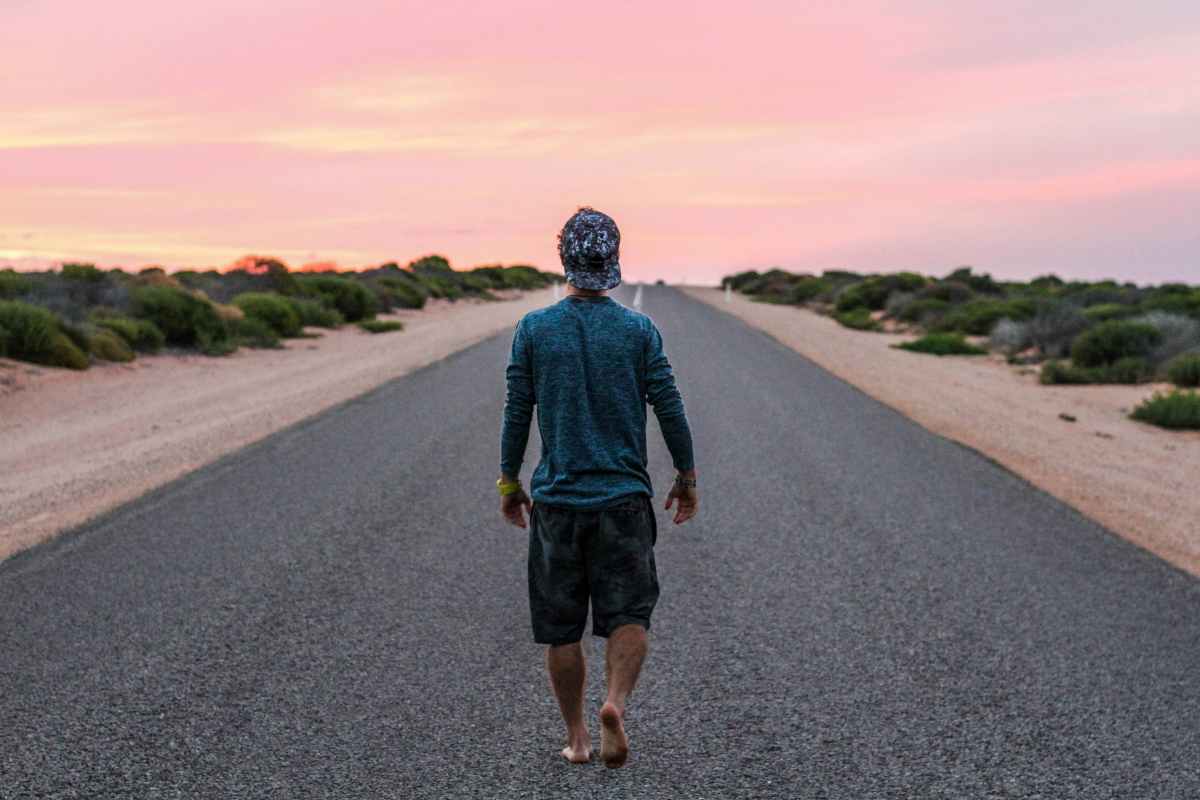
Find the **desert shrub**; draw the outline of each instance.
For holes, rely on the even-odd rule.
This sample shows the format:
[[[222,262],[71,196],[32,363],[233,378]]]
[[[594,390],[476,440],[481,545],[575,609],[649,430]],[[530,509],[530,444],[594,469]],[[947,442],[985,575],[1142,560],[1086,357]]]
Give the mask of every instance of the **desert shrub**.
[[[64,279],[76,281],[99,283],[104,281],[106,277],[106,273],[89,263],[63,263],[61,267],[61,274]]]
[[[915,293],[918,300],[933,299],[939,300],[949,304],[958,304],[966,302],[975,296],[970,287],[960,282],[947,280],[926,286]]]
[[[134,360],[135,356],[130,346],[118,333],[106,328],[97,328],[90,334],[88,352],[98,359],[115,362],[128,362]]]
[[[11,335],[7,329],[0,324],[0,357],[7,357],[8,353],[9,343]]]
[[[1102,281],[1093,283],[1087,283],[1081,282],[1069,284],[1064,294],[1071,298],[1072,302],[1083,307],[1092,307],[1104,305],[1122,305],[1131,304],[1137,301],[1139,295],[1135,286],[1122,286],[1113,281]]]
[[[1184,284],[1168,284],[1147,291],[1144,295],[1140,307],[1144,311],[1158,311],[1195,317],[1200,319],[1200,288],[1194,288]]]
[[[1200,430],[1200,393],[1193,391],[1184,391],[1176,389],[1168,393],[1156,393],[1133,410],[1130,416],[1136,420],[1170,429]]]
[[[335,329],[343,323],[344,319],[338,311],[323,304],[319,301],[311,298],[287,297],[287,302],[300,320],[302,326],[308,326]]]
[[[378,311],[378,301],[373,292],[355,280],[338,276],[312,274],[297,276],[300,285],[306,294],[312,297],[321,299],[326,305],[335,309],[348,321],[353,322],[372,317]]]
[[[914,295],[915,299],[900,306],[896,314],[897,318],[905,322],[923,324],[931,324],[942,317],[951,308],[951,304],[944,300],[936,298],[922,298],[918,295]]]
[[[19,301],[0,301],[0,326],[7,332],[5,348],[9,357],[40,364],[75,369],[87,369],[88,357],[60,328],[60,322],[53,313],[43,308]]]
[[[861,306],[849,310],[836,312],[834,315],[835,320],[842,325],[849,328],[859,330],[876,330],[878,326],[871,313],[867,308]]]
[[[16,298],[30,291],[33,287],[33,281],[11,269],[0,270],[0,300]]]
[[[1003,288],[994,280],[990,274],[985,273],[975,274],[971,266],[964,266],[955,270],[945,277],[945,281],[965,285],[973,292],[996,295],[1003,293]]]
[[[933,325],[935,332],[954,332],[972,335],[988,335],[996,323],[1003,318],[1018,320],[1025,320],[1034,316],[1037,310],[1031,300],[995,300],[979,299],[967,302],[950,310]]]
[[[1151,325],[1159,331],[1161,339],[1150,355],[1150,360],[1156,365],[1162,365],[1179,355],[1200,349],[1200,321],[1184,315],[1160,311],[1152,311],[1134,320]]]
[[[552,276],[542,272],[531,266],[523,265],[515,265],[502,268],[502,287],[525,290],[541,288],[549,286],[553,280]]]
[[[1105,303],[1092,306],[1083,309],[1083,313],[1091,322],[1102,322],[1117,319],[1125,319],[1138,313],[1138,307],[1117,303]]]
[[[135,314],[154,323],[164,336],[166,342],[180,347],[194,347],[209,355],[224,355],[237,347],[232,343],[226,323],[219,315],[212,303],[200,299],[183,290],[164,286],[142,286],[133,290]]]
[[[152,322],[142,319],[136,319],[120,316],[99,316],[93,315],[94,324],[98,327],[107,329],[117,334],[133,349],[140,352],[156,352],[161,349],[165,342],[165,338],[161,330]]]
[[[779,300],[783,300],[797,282],[802,279],[809,276],[797,275],[778,268],[773,268],[749,281],[743,284],[741,291],[747,295],[772,296]]]
[[[390,288],[394,303],[397,307],[412,309],[420,309],[424,307],[427,295],[416,286],[405,282],[398,282]]]
[[[1031,339],[1028,323],[1014,320],[1007,318],[1002,318],[996,324],[991,331],[989,343],[993,347],[1009,355],[1013,355],[1031,346]]]
[[[1107,383],[1128,384],[1136,384],[1150,380],[1153,375],[1153,369],[1145,358],[1131,356],[1122,358],[1106,366],[1098,368],[1102,371],[1103,382]]]
[[[1066,384],[1067,385],[1102,383],[1096,370],[1079,367],[1056,360],[1050,360],[1042,366],[1039,376],[1040,383],[1048,385]]]
[[[1200,352],[1181,355],[1169,362],[1166,369],[1166,373],[1169,381],[1177,386],[1191,388],[1200,387]]]
[[[729,276],[723,280],[723,284],[732,287],[733,291],[744,292],[746,286],[757,281],[761,274],[755,270],[748,270]]]
[[[1078,336],[1071,345],[1071,359],[1076,365],[1084,367],[1096,367],[1111,364],[1121,359],[1130,357],[1145,358],[1162,342],[1162,334],[1153,325],[1143,322],[1115,320],[1100,324]]]
[[[926,278],[917,274],[904,272],[870,277],[858,283],[847,286],[837,295],[836,306],[838,311],[847,311],[859,307],[864,307],[871,310],[879,310],[884,309],[891,294],[895,292],[913,292],[925,286],[927,282]]]
[[[1150,379],[1153,372],[1144,358],[1127,357],[1110,364],[1088,367],[1052,360],[1043,365],[1040,375],[1040,382],[1044,384],[1068,384],[1073,385],[1114,383],[1119,384],[1137,384]]]
[[[953,333],[930,333],[914,341],[901,343],[893,346],[899,349],[938,356],[959,355],[984,355],[987,351],[968,342],[961,334]]]
[[[1029,333],[1031,341],[1045,356],[1052,358],[1061,358],[1069,353],[1072,342],[1092,324],[1077,307],[1060,301],[1044,301],[1038,305],[1035,315],[1029,320]]]
[[[233,299],[233,304],[242,311],[245,316],[258,319],[266,323],[281,337],[293,337],[299,334],[302,328],[301,318],[285,298],[277,294],[252,292],[239,295]]]
[[[394,320],[381,320],[374,319],[370,320],[365,320],[358,323],[359,327],[368,332],[373,334],[390,332],[403,330],[404,327],[402,322]]]
[[[798,305],[808,302],[829,291],[833,287],[830,282],[822,278],[805,275],[793,284],[788,291],[785,297],[785,302]]]
[[[258,349],[271,349],[281,347],[279,333],[267,322],[261,318],[249,315],[243,318],[230,323],[230,327],[233,338],[241,345]]]

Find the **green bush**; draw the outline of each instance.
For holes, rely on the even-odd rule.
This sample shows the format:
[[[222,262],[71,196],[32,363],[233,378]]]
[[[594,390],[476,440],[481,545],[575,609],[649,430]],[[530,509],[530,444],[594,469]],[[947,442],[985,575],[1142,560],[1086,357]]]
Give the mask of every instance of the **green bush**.
[[[403,330],[404,326],[402,322],[393,320],[373,320],[362,321],[358,323],[359,327],[368,332],[374,334],[390,332]]]
[[[1109,365],[1097,369],[1102,370],[1103,382],[1119,384],[1137,384],[1150,380],[1153,375],[1153,371],[1144,357],[1124,357]]]
[[[165,286],[143,286],[133,290],[133,302],[136,315],[154,323],[164,336],[167,343],[183,347],[194,347],[209,355],[223,355],[236,349],[225,324],[211,303],[193,296],[185,291]]]
[[[1141,358],[1147,356],[1162,341],[1162,333],[1149,323],[1115,320],[1102,323],[1079,335],[1072,344],[1071,351],[1072,362],[1081,367],[1095,367],[1107,365],[1129,357]]]
[[[940,318],[951,308],[951,304],[945,300],[930,297],[915,299],[899,307],[896,316],[902,321],[912,323],[924,323]]]
[[[337,310],[347,322],[355,322],[372,317],[378,311],[378,301],[372,291],[354,279],[330,275],[302,275],[297,277],[299,284],[307,295],[324,300],[326,305]]]
[[[1056,360],[1049,361],[1042,367],[1039,378],[1042,384],[1051,385],[1122,384],[1136,384],[1148,380],[1153,373],[1145,359],[1136,357],[1126,357],[1111,364],[1089,367],[1072,364],[1065,364]]]
[[[1169,381],[1179,387],[1186,387],[1191,388],[1200,387],[1200,353],[1189,353],[1177,357],[1167,365],[1167,376]]]
[[[890,295],[897,291],[909,292],[924,288],[928,279],[914,273],[897,273],[886,275],[874,276],[855,284],[849,286],[838,295],[836,305],[837,311],[849,311],[858,307],[864,307],[871,310],[880,310],[884,308]]]
[[[106,328],[98,328],[90,334],[88,352],[98,359],[114,362],[128,362],[134,360],[135,356],[130,346],[118,333]]]
[[[335,329],[345,322],[344,318],[338,311],[325,305],[316,299],[293,297],[286,297],[287,301],[300,320],[302,326],[306,326]]]
[[[926,286],[915,293],[918,300],[931,299],[936,299],[955,305],[967,302],[974,297],[974,291],[968,286],[960,282],[951,280],[947,280]]]
[[[1076,385],[1098,383],[1095,371],[1077,367],[1056,360],[1052,360],[1045,363],[1040,370],[1039,381],[1045,385]]]
[[[1092,324],[1077,307],[1061,301],[1053,300],[1044,300],[1038,304],[1036,312],[1028,324],[1029,340],[1046,356],[1052,358],[1060,358],[1069,354],[1072,342]]]
[[[58,320],[54,314],[46,309],[19,301],[0,301],[0,327],[7,331],[5,348],[9,357],[43,365],[83,370],[88,367],[88,358],[60,328]]]
[[[786,295],[786,302],[792,304],[802,304],[810,301],[827,292],[834,287],[827,279],[811,276],[804,276],[790,287]]]
[[[232,304],[238,307],[248,317],[259,319],[268,325],[281,337],[295,337],[303,330],[301,318],[285,298],[277,294],[260,292],[247,292],[233,298]]]
[[[988,336],[997,322],[1005,318],[1017,321],[1027,320],[1035,315],[1036,309],[1033,303],[1027,300],[1012,300],[1008,301],[979,299],[970,301],[952,309],[939,319],[932,328],[937,332],[954,332],[971,335]]]
[[[1138,307],[1115,303],[1104,303],[1083,309],[1083,314],[1090,320],[1094,322],[1103,322],[1118,319],[1124,319],[1138,314]]]
[[[394,304],[399,307],[411,309],[419,309],[423,308],[426,302],[426,297],[425,293],[415,286],[404,282],[398,282],[397,285],[390,288],[392,295]]]
[[[870,311],[866,308],[860,306],[847,311],[836,312],[834,315],[835,320],[845,327],[858,330],[875,330],[879,327],[877,323],[872,317]]]
[[[7,328],[0,326],[0,357],[7,357],[8,353],[9,343],[11,335]]]
[[[106,273],[96,268],[93,264],[87,263],[63,263],[61,267],[61,275],[64,279],[84,282],[99,283],[104,281],[106,277]]]
[[[1003,288],[994,280],[990,274],[985,273],[975,274],[971,266],[964,266],[955,270],[945,277],[945,281],[965,285],[975,292],[986,294],[1003,294]]]
[[[152,322],[142,319],[136,319],[120,316],[109,316],[97,317],[93,316],[93,321],[96,326],[107,329],[117,334],[131,347],[136,351],[151,353],[159,351],[165,343],[165,338],[161,330]]]
[[[1169,393],[1156,393],[1133,410],[1130,416],[1136,420],[1170,429],[1200,430],[1200,393],[1175,389]]]
[[[914,341],[901,343],[893,346],[899,349],[938,356],[961,355],[985,355],[987,351],[968,342],[962,335],[954,333],[930,333]]]
[[[12,269],[0,270],[0,300],[14,298],[29,292],[33,287],[32,281]]]
[[[230,322],[233,336],[240,345],[258,349],[272,349],[281,347],[279,334],[269,323],[258,317],[247,316]]]

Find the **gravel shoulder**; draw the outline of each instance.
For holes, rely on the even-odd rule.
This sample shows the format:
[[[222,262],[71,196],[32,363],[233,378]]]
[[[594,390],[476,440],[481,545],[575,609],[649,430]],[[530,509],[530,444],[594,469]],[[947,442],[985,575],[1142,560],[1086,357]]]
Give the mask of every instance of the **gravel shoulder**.
[[[84,372],[51,369],[0,358],[0,560],[60,533],[258,439],[502,331],[528,311],[551,302],[552,290],[525,293],[502,302],[433,301],[422,311],[404,310],[380,318],[403,320],[403,332],[372,335],[351,326],[335,331],[320,331],[320,338],[291,339],[279,350],[241,350],[225,359],[188,355],[144,356],[129,364],[103,364]]]
[[[847,330],[829,318],[804,309],[756,302],[735,294],[729,303],[720,289],[687,286],[683,291],[758,328],[828,371],[936,433],[973,448],[1120,535],[1181,568],[1200,576],[1200,497],[1186,477],[1200,475],[1200,434],[1167,431],[1127,419],[1129,410],[1162,386],[1041,386],[1034,372],[1009,366],[1000,358],[940,358],[897,350],[888,346],[912,337]]]

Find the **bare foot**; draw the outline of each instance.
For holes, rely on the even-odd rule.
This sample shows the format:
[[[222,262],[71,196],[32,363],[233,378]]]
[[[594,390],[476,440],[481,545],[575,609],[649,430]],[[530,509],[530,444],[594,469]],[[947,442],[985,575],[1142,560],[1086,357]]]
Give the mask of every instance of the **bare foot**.
[[[625,764],[629,753],[628,741],[623,726],[623,714],[611,703],[605,703],[600,711],[601,733],[601,758],[607,768],[619,768]]]
[[[588,763],[591,758],[591,752],[590,745],[573,746],[569,745],[562,749],[561,753],[570,763],[577,764],[581,764]]]

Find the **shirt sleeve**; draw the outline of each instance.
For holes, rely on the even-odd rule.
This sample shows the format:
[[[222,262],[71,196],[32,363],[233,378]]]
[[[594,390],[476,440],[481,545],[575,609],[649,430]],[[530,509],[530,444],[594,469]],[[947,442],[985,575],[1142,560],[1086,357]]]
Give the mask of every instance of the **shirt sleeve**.
[[[665,353],[661,333],[651,321],[645,346],[646,364],[646,401],[652,406],[676,470],[688,470],[695,467],[692,438],[682,398],[678,390],[671,366]]]
[[[527,446],[533,409],[535,402],[531,357],[527,331],[523,319],[514,331],[509,362],[506,369],[506,400],[503,414],[500,467],[502,474],[517,478],[519,474]]]

